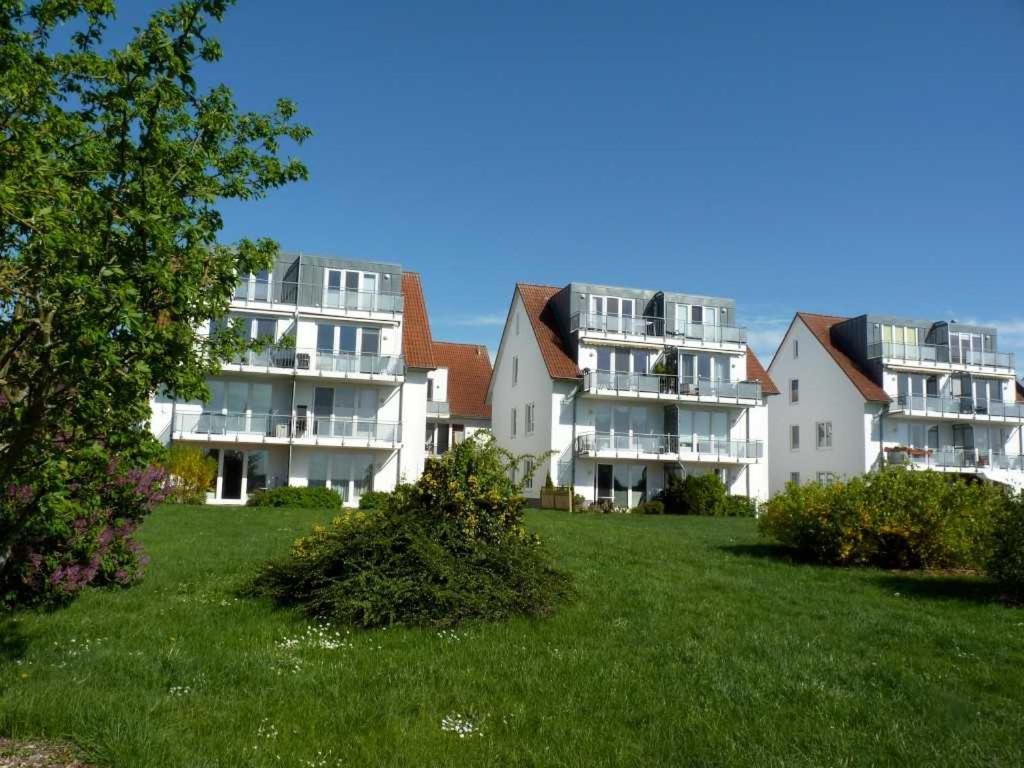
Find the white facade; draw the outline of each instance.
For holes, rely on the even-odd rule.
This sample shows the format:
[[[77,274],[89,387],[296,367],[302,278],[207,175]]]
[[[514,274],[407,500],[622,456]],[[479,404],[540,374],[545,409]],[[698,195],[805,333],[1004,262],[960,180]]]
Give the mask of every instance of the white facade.
[[[883,461],[912,467],[977,476],[1018,489],[1024,486],[1022,455],[1024,405],[1018,403],[1012,357],[995,351],[995,329],[956,330],[956,324],[932,324],[866,315],[840,322],[829,334],[827,347],[798,313],[778,349],[768,371],[783,393],[769,404],[772,495],[781,491],[788,482],[824,482],[851,477],[877,469]],[[986,336],[981,354],[958,353],[947,337]],[[948,326],[940,336],[947,344],[926,342]],[[854,370],[853,377],[839,365],[837,357]],[[822,324],[821,316],[806,316],[809,322]],[[899,328],[901,342],[890,342]]]
[[[722,313],[715,323],[691,323],[691,318],[708,319],[712,308],[703,306],[700,314],[679,308],[693,306],[693,297],[573,283],[560,290],[547,288],[547,325],[540,333],[556,332],[564,342],[558,353],[570,359],[575,376],[553,376],[534,326],[542,320],[532,316],[521,290],[545,290],[532,285],[516,289],[503,332],[490,387],[493,431],[499,445],[517,454],[546,455],[535,467],[526,488],[527,496],[537,496],[548,475],[557,486],[570,486],[588,502],[607,498],[618,506],[633,507],[662,491],[670,474],[718,473],[732,493],[763,500],[768,495],[767,416],[764,391],[748,370],[748,352],[742,333],[729,322],[735,310],[730,301],[702,299]],[[674,308],[666,304],[675,296]]]
[[[428,378],[436,372],[408,366],[403,351],[404,314],[403,275],[398,266],[303,256],[282,257],[272,271],[243,279],[230,305],[230,320],[238,320],[247,338],[266,338],[270,343],[264,350],[245,354],[222,367],[222,373],[209,381],[210,402],[175,402],[159,396],[154,399],[152,429],[164,443],[177,442],[203,447],[218,463],[217,480],[208,497],[211,502],[243,503],[254,490],[282,485],[320,485],[337,490],[352,506],[366,490],[392,490],[398,482],[416,480],[424,468]]]

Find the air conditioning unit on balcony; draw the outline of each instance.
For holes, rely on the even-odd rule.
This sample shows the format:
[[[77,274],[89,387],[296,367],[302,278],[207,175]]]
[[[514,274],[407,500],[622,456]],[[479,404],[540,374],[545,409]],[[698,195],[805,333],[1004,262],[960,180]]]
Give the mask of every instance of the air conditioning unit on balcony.
[[[288,437],[288,424],[281,423],[276,425],[275,430],[275,437],[284,439]]]
[[[310,366],[310,353],[296,353],[296,367],[300,370],[309,370]]]

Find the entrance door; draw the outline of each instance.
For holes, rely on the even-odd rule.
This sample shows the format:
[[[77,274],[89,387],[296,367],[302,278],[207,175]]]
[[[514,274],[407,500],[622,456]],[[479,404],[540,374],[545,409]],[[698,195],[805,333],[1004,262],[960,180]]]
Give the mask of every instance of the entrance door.
[[[613,466],[606,464],[599,464],[597,467],[597,500],[611,500],[613,497]]]
[[[244,470],[244,454],[240,451],[232,449],[225,449],[223,459],[223,468],[221,498],[229,500],[241,500],[242,482]]]

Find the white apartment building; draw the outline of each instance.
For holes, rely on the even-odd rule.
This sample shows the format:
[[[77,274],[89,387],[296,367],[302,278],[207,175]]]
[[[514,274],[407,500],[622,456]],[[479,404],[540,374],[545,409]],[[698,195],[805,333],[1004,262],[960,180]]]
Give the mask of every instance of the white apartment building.
[[[152,430],[165,444],[178,441],[203,447],[218,463],[217,479],[207,498],[212,502],[243,504],[253,491],[281,485],[324,486],[338,491],[353,506],[366,490],[392,490],[398,482],[417,480],[426,460],[423,437],[428,431],[428,394],[437,380],[446,380],[450,373],[437,363],[419,275],[390,264],[292,254],[282,256],[272,270],[248,276],[240,283],[230,304],[230,317],[241,319],[248,338],[268,340],[267,346],[223,365],[220,374],[209,381],[210,402],[178,402],[160,397],[154,398]]]
[[[998,350],[996,328],[963,324],[952,321],[924,321],[866,314],[851,318],[797,312],[773,359],[768,372],[784,391],[769,404],[770,482],[772,495],[789,483],[827,482],[875,470],[884,462],[973,476],[1019,489],[1024,487],[1024,390],[1016,380],[1013,355]]]
[[[492,430],[500,446],[517,454],[551,454],[535,466],[527,466],[526,495],[537,496],[548,475],[556,485],[573,487],[587,502],[607,499],[621,507],[632,507],[655,496],[674,472],[681,475],[716,472],[733,493],[763,500],[768,495],[767,400],[778,391],[746,343],[745,331],[735,325],[735,302],[726,299],[571,282],[565,287],[517,284],[496,357],[488,394],[492,409]]]

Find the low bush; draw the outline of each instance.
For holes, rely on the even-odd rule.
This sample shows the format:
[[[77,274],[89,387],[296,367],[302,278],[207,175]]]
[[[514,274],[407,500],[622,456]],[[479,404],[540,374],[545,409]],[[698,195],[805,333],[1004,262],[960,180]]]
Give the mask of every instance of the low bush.
[[[655,498],[661,501],[667,514],[686,515],[752,517],[756,515],[756,503],[745,497],[729,495],[727,488],[717,475],[710,473],[698,475],[689,475],[685,478],[673,475],[668,477],[666,486]]]
[[[993,546],[987,566],[988,573],[1008,591],[1018,599],[1024,598],[1024,494],[1007,500],[997,518],[994,527]]]
[[[364,493],[360,496],[359,503],[359,509],[377,509],[383,507],[387,502],[390,494],[382,491],[369,491]]]
[[[163,465],[170,477],[170,494],[167,501],[190,504],[201,504],[205,502],[207,490],[215,483],[217,472],[217,461],[207,455],[198,447],[181,444],[175,444],[168,449]]]
[[[972,483],[947,475],[893,467],[843,483],[791,485],[762,506],[758,524],[762,533],[797,551],[803,558],[833,564],[867,564],[890,568],[981,568],[990,561],[993,527],[1007,498],[1001,489],[990,484]]]
[[[298,606],[308,614],[362,627],[377,627],[395,624],[448,626],[470,619],[495,620],[517,615],[536,616],[547,614],[570,592],[570,579],[551,565],[538,537],[527,532],[522,523],[523,499],[520,486],[510,480],[512,468],[524,460],[498,448],[490,436],[482,435],[467,439],[435,461],[429,461],[417,484],[399,486],[378,509],[344,511],[328,526],[315,528],[312,534],[297,541],[289,557],[267,564],[252,584],[252,594],[268,596],[281,605]]]
[[[249,495],[247,505],[257,507],[285,507],[315,509],[337,509],[342,507],[342,498],[336,491],[323,487],[309,487],[281,486],[276,488],[258,491]]]
[[[633,513],[637,514],[656,515],[663,515],[665,512],[665,508],[663,502],[656,500],[651,500],[649,501],[643,502],[633,509]]]
[[[755,500],[744,496],[734,495],[727,495],[722,500],[715,514],[719,516],[732,517],[756,517],[758,509],[757,504]]]

